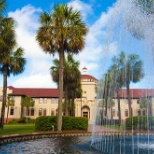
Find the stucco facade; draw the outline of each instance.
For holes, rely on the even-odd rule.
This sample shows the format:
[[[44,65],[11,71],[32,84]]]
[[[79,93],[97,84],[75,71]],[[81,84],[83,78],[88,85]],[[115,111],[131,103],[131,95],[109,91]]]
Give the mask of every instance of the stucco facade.
[[[22,113],[25,117],[28,117],[34,119],[40,116],[56,115],[58,106],[58,95],[59,97],[58,89],[38,88],[17,88],[10,86],[9,86],[7,90],[7,94],[13,98],[15,102],[14,106],[7,108],[6,106],[5,115],[5,122],[7,117],[7,111],[8,113],[8,121],[12,119],[19,119]],[[97,92],[96,94],[97,86],[98,82],[96,78],[90,75],[86,74],[82,74],[81,79],[82,94],[82,98],[79,98],[74,100],[75,106],[75,116],[78,117],[83,116],[88,118],[89,119],[89,123],[93,123],[95,120],[95,113],[103,115],[105,111],[101,106],[100,111],[96,110],[97,105],[98,107]],[[131,105],[133,113],[133,116],[138,115],[146,115],[148,109],[144,108],[140,109],[139,99],[147,97],[151,98],[153,104],[154,100],[154,89],[150,90],[146,89],[131,89],[131,95],[132,93],[131,100]],[[120,97],[121,117],[123,123],[128,116],[128,102],[126,93],[126,89],[121,89]],[[113,98],[115,104],[111,107],[113,108],[108,108],[107,114],[107,118],[111,119],[111,111],[112,113],[112,118],[116,120],[117,118],[118,120],[118,103],[116,97]],[[23,96],[28,96],[34,99],[34,107],[30,107],[28,111],[25,107],[23,111],[21,105],[21,103]],[[2,88],[0,88],[0,97],[1,95],[0,104],[0,110],[1,112],[2,98]],[[151,105],[151,110],[154,111],[154,105]],[[154,115],[153,111],[151,115]]]

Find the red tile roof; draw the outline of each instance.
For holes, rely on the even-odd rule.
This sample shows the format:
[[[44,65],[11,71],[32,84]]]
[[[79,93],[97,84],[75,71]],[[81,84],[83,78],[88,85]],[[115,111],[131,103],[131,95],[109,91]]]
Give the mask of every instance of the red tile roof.
[[[81,76],[81,80],[84,79],[91,79],[98,80],[96,78],[90,75],[86,74],[82,74]]]
[[[59,97],[59,93],[58,89],[41,88],[15,88],[11,86],[9,87],[8,88],[12,90],[12,93],[9,95],[19,96],[23,95],[31,97],[36,97],[34,98],[38,97],[40,98],[43,97],[49,98],[52,97],[57,98]]]
[[[154,89],[130,89],[130,92],[131,98],[137,98],[148,97],[152,96],[150,97],[154,96]],[[121,89],[120,92],[120,98],[127,98],[127,90],[125,89]]]

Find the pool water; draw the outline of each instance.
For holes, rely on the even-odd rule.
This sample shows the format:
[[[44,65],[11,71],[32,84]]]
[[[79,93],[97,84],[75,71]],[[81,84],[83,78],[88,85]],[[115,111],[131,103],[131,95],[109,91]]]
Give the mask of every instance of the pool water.
[[[48,138],[33,140],[21,142],[15,142],[10,144],[2,145],[0,148],[0,154],[101,154],[97,151],[96,151],[92,148],[91,147],[91,136],[85,136],[79,137],[81,136],[78,136],[74,137],[64,137],[52,138]]]

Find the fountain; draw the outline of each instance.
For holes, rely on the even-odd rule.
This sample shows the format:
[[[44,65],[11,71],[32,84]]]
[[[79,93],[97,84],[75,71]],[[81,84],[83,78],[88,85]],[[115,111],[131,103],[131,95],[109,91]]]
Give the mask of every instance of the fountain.
[[[143,1],[135,0],[117,0],[113,6],[114,7],[109,8],[108,13],[110,16],[107,21],[107,27],[102,27],[108,32],[106,35],[106,39],[104,39],[104,51],[106,58],[102,57],[100,64],[101,68],[101,71],[103,67],[104,74],[112,63],[111,59],[117,53],[112,53],[112,57],[111,56],[110,45],[114,43],[119,52],[123,51],[124,54],[127,55],[135,54],[139,56],[143,64],[144,77],[137,83],[130,82],[131,107],[131,111],[129,114],[129,109],[128,105],[129,101],[126,86],[126,84],[120,86],[116,84],[120,73],[116,72],[108,74],[104,77],[104,81],[100,81],[100,85],[98,86],[97,109],[96,120],[93,129],[93,133],[92,137],[91,146],[95,149],[105,154],[150,154],[154,153],[154,121],[153,117],[154,115],[153,111],[154,107],[153,102],[154,93],[153,86],[153,80],[154,70],[153,66],[154,58],[153,60],[154,50],[154,29],[153,31],[154,23],[154,2]],[[127,70],[123,74],[121,80],[126,83]],[[116,91],[120,87],[119,93],[115,95],[114,86],[116,86]],[[105,85],[109,84],[110,81],[110,87],[108,87],[108,92],[106,92]],[[128,116],[132,111],[132,117],[128,118]],[[121,109],[118,108],[118,102],[121,106]],[[132,78],[136,75],[132,73]],[[121,115],[121,119],[119,119],[119,115]],[[120,102],[117,101],[119,97]],[[115,81],[111,81],[112,78]]]
[[[85,153],[122,154],[150,154],[154,153],[154,122],[153,117],[154,115],[153,110],[154,106],[153,103],[154,91],[150,89],[153,88],[154,78],[153,58],[154,44],[153,42],[154,38],[154,21],[153,4],[150,8],[140,4],[135,0],[117,0],[113,7],[109,8],[108,12],[101,15],[106,17],[108,13],[109,18],[105,21],[107,22],[106,27],[102,27],[103,41],[103,55],[101,60],[100,61],[100,69],[104,75],[112,62],[111,61],[113,55],[117,55],[117,49],[119,52],[123,51],[127,54],[135,54],[139,55],[144,65],[144,78],[138,83],[130,83],[131,93],[132,111],[134,118],[130,118],[126,123],[126,118],[128,118],[128,110],[124,111],[126,116],[122,115],[121,124],[117,129],[119,122],[117,114],[117,108],[118,101],[115,95],[108,99],[113,99],[114,105],[111,100],[106,109],[103,105],[102,100],[104,97],[104,90],[102,84],[105,82],[100,81],[100,85],[98,85],[97,109],[96,120],[93,129],[92,140],[90,136],[86,137],[62,137],[39,139],[31,141],[27,141],[16,143],[7,144],[0,147],[0,153],[70,153]],[[126,91],[122,90],[120,94],[121,103],[125,110],[126,104],[128,108],[128,100],[126,96]],[[144,103],[144,111],[140,104],[140,98],[143,102],[143,98],[145,98],[147,104]],[[112,93],[114,88],[110,87],[110,93]],[[135,88],[142,88],[136,92]],[[121,114],[123,114],[124,110],[121,110]],[[139,116],[143,114],[144,112],[144,116]],[[92,150],[90,147],[91,143]]]

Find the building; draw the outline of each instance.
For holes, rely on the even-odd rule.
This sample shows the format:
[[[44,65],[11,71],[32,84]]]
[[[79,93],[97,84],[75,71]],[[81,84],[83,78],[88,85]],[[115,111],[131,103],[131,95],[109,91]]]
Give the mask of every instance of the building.
[[[15,102],[14,106],[7,108],[6,106],[5,115],[5,122],[7,117],[7,111],[8,113],[8,121],[12,119],[20,119],[22,112],[25,117],[30,117],[28,118],[34,119],[40,116],[56,115],[57,114],[58,102],[58,95],[59,97],[58,89],[42,88],[17,88],[10,86],[9,86],[7,90],[7,94],[13,98]],[[87,74],[86,70],[88,69],[84,68],[83,69],[83,73],[81,76],[81,78],[82,98],[77,98],[74,100],[75,106],[75,116],[78,117],[83,116],[81,117],[86,117],[89,119],[89,123],[93,123],[95,120],[95,113],[99,114],[102,116],[105,112],[105,108],[104,108],[98,103],[102,100],[96,100],[97,93],[96,91],[98,82],[96,78],[92,76]],[[143,107],[141,108],[140,104],[140,100],[143,98],[150,98],[152,103],[153,101],[154,103],[154,89],[132,89],[130,90],[131,96],[131,104],[133,115],[133,116],[138,115],[145,115],[149,112],[147,108]],[[121,118],[124,123],[125,120],[128,116],[128,103],[126,89],[122,89],[121,88],[120,93]],[[118,102],[116,96],[113,99],[114,103],[112,107],[108,107],[107,112],[107,118],[111,119],[111,115],[112,115],[112,119],[118,120]],[[23,96],[28,96],[32,98],[33,98],[34,102],[35,102],[34,107],[30,107],[29,109],[25,108],[22,111],[21,104],[21,103]],[[0,110],[1,112],[2,96],[2,88],[0,88]],[[151,106],[151,111],[153,111],[154,111],[154,105]],[[97,112],[96,107],[99,106],[99,112]],[[150,114],[154,115],[154,113],[153,112]]]
[[[40,88],[17,88],[10,86],[9,86],[7,90],[7,94],[13,98],[15,102],[15,106],[9,107],[8,116],[8,121],[12,119],[19,119],[21,116],[21,114],[32,119],[38,118],[36,117],[40,116],[56,115],[58,106],[58,95],[59,97],[58,89]],[[97,79],[90,75],[84,74],[81,77],[81,84],[83,95],[82,93],[82,98],[78,99],[75,99],[75,116],[78,117],[82,116],[85,117],[89,118],[89,123],[93,122],[94,118],[93,114],[94,110],[96,94]],[[21,101],[24,96],[28,96],[32,98],[34,101],[34,107],[26,108],[25,107],[22,111],[21,105]],[[6,106],[5,113],[5,120],[3,121],[6,121],[8,108]],[[2,96],[2,87],[0,90],[0,96]],[[1,105],[0,107],[0,112],[1,110]]]

